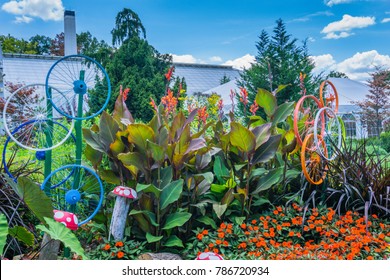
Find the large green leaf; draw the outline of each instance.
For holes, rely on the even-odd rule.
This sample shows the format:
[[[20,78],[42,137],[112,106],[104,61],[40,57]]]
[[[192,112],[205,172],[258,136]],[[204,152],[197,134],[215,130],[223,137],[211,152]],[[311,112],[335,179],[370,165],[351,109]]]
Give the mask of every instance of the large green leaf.
[[[24,227],[20,226],[16,226],[8,229],[10,230],[8,231],[11,236],[17,239],[22,242],[28,246],[30,246],[34,245],[34,235]]]
[[[92,164],[95,169],[97,169],[100,164],[102,160],[103,153],[97,150],[96,150],[89,145],[87,144],[84,150],[84,154],[86,157]]]
[[[53,217],[53,211],[52,202],[48,196],[41,190],[39,186],[29,179],[25,177],[18,177],[18,183],[12,186],[16,188],[16,192],[25,203],[29,209],[33,212],[38,219],[44,223],[45,223],[44,217]]]
[[[109,145],[108,146],[104,146],[100,141],[99,139],[99,135],[93,131],[89,129],[83,128],[83,137],[88,145],[92,147],[91,148],[102,153],[106,153],[108,151]]]
[[[84,252],[84,250],[81,245],[75,234],[63,224],[56,221],[50,218],[44,217],[45,221],[48,227],[41,225],[37,225],[36,228],[48,234],[53,239],[59,240],[59,241],[63,242],[64,246],[69,248],[72,251],[84,259],[88,259]]]
[[[4,255],[3,254],[3,251],[6,244],[7,237],[8,231],[8,223],[5,215],[1,213],[0,214],[0,256]]]
[[[167,216],[166,221],[162,229],[165,230],[171,229],[177,227],[184,225],[187,221],[191,218],[192,214],[187,212],[175,212],[177,213],[170,214]]]
[[[206,225],[210,225],[213,229],[217,229],[217,226],[214,220],[207,216],[202,216],[197,219],[197,221],[198,221]]]
[[[108,183],[114,184],[117,185],[121,184],[119,177],[111,170],[105,170],[101,169],[100,171],[99,169],[99,175],[101,179]]]
[[[229,171],[225,165],[224,164],[220,156],[216,156],[215,159],[213,169],[213,171],[218,181],[221,183],[225,182],[226,179],[230,176]]]
[[[274,113],[277,107],[277,100],[275,96],[270,92],[264,89],[259,89],[257,93],[255,98],[256,102],[259,106],[263,108],[268,117],[271,117]]]
[[[256,151],[252,159],[252,164],[255,164],[263,162],[263,163],[268,161],[274,157],[279,145],[281,138],[281,134],[277,134],[279,135],[271,136],[268,141],[259,147]]]
[[[210,188],[213,193],[223,193],[227,188],[226,184],[211,184],[211,188]]]
[[[166,187],[172,180],[173,176],[173,171],[172,166],[168,166],[166,167],[161,169],[161,180],[160,187],[161,189]]]
[[[151,234],[148,231],[146,234],[146,238],[148,243],[154,243],[159,241],[164,237],[162,236],[155,236]]]
[[[184,248],[184,246],[182,240],[175,235],[171,235],[163,244],[163,246],[168,247],[180,247]]]
[[[138,193],[142,191],[145,193],[153,193],[156,197],[158,200],[159,196],[160,198],[161,190],[157,188],[157,187],[152,184],[140,184],[138,183],[136,187],[137,194]]]
[[[268,123],[263,125],[258,126],[253,129],[252,128],[252,133],[255,135],[256,139],[256,149],[263,144],[268,141],[268,140],[271,135],[270,129],[272,124]]]
[[[140,170],[141,170],[144,172],[146,172],[145,166],[146,168],[146,162],[145,155],[142,154],[137,152],[130,152],[128,153],[122,153],[118,155],[118,159],[128,168],[132,166],[134,166]]]
[[[183,190],[183,179],[179,179],[168,184],[162,191],[160,198],[160,209],[163,210],[169,205],[172,203],[177,201],[180,197]]]
[[[100,142],[104,145],[106,151],[110,148],[110,144],[114,142],[116,138],[116,134],[119,130],[119,128],[118,123],[106,112],[104,110],[100,118],[99,129],[99,138]]]
[[[239,123],[233,122],[231,123],[230,140],[231,145],[235,146],[243,152],[250,152],[254,150],[256,145],[256,141],[255,136],[251,131]]]
[[[256,194],[262,191],[268,190],[270,188],[274,185],[280,182],[282,179],[284,167],[282,166],[271,171],[266,175],[259,180],[257,187],[252,193],[252,194]]]
[[[155,161],[160,162],[162,162],[165,158],[164,148],[163,147],[159,145],[149,141],[148,139],[147,141],[147,148],[150,152],[151,150],[152,157]]]
[[[144,214],[145,217],[147,217],[151,225],[155,226],[159,226],[159,225],[156,220],[156,215],[152,212],[145,210],[138,210],[132,209],[129,214],[131,216],[142,214]]]
[[[280,122],[284,122],[289,115],[291,115],[294,109],[294,102],[288,102],[278,106],[278,107],[272,117],[272,123],[274,126]]]
[[[213,209],[219,219],[221,219],[222,216],[225,212],[227,208],[227,205],[225,204],[214,203],[213,205]]]
[[[152,142],[154,142],[154,137],[155,137],[153,129],[147,125],[139,123],[140,124],[130,124],[127,128],[127,129],[129,133],[128,138],[129,142],[135,144],[135,145],[140,151],[145,152],[147,148],[147,142],[148,140]]]

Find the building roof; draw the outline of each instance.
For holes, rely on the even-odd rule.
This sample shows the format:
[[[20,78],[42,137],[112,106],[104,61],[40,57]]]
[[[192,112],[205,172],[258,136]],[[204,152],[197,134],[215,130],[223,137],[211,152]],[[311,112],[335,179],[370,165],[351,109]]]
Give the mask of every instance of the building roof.
[[[332,78],[328,79],[334,84],[338,93],[339,99],[339,105],[353,105],[353,102],[365,100],[367,94],[369,94],[369,88],[366,84],[348,79],[344,78]]]
[[[218,94],[223,100],[225,105],[230,104],[231,104],[231,100],[230,96],[231,90],[235,91],[238,93],[239,92],[239,88],[237,85],[237,80],[235,79],[226,83],[210,89],[202,93],[209,94],[215,93]]]
[[[191,95],[195,93],[203,93],[208,90],[219,86],[222,78],[225,76],[231,80],[239,78],[239,71],[229,66],[202,64],[176,63],[174,63],[175,69],[174,74],[175,76],[184,77],[187,85],[187,94]]]

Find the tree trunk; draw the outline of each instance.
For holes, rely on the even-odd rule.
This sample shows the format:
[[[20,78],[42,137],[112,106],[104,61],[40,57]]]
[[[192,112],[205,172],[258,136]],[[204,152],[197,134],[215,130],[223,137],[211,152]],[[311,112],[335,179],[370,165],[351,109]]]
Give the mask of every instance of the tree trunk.
[[[50,235],[49,235],[45,233],[41,244],[41,250],[39,256],[39,260],[56,260],[58,259],[58,255],[61,242],[58,240],[51,239]]]
[[[110,227],[110,235],[112,235],[115,241],[116,240],[121,240],[124,238],[124,234],[127,217],[130,205],[130,199],[124,197],[118,196],[117,195],[113,211],[112,216]]]

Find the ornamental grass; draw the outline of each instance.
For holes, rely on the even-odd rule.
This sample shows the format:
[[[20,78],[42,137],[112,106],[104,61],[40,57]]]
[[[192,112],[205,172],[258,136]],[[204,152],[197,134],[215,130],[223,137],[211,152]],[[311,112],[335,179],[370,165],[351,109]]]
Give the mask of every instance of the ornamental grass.
[[[201,252],[210,251],[221,254],[227,259],[255,259],[278,260],[305,260],[309,259],[332,260],[381,260],[390,258],[389,242],[390,236],[390,221],[380,219],[375,215],[370,216],[367,220],[356,212],[349,211],[342,216],[337,216],[334,210],[330,208],[315,208],[305,211],[293,203],[292,207],[287,208],[279,206],[274,209],[267,215],[245,221],[241,224],[223,223],[215,230],[196,229],[193,243],[187,245],[187,257],[192,258]]]

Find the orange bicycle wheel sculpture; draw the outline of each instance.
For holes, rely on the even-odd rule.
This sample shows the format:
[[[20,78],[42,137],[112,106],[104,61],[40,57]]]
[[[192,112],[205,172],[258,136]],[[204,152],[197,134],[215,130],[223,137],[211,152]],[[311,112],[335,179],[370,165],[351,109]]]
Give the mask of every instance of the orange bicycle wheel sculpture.
[[[322,82],[320,86],[320,90],[319,94],[321,103],[322,103],[322,107],[327,107],[331,108],[337,115],[339,103],[338,94],[336,88],[333,83],[328,80],[326,80]]]
[[[318,185],[322,183],[326,175],[327,170],[327,166],[325,161],[320,155],[317,149],[314,139],[314,134],[310,133],[305,138],[302,145],[301,154],[301,160],[302,170],[305,177],[310,184]],[[323,145],[323,150],[326,154],[326,146],[324,141],[320,141]]]
[[[297,103],[294,110],[294,132],[298,143],[302,146],[304,137],[312,131],[314,125],[315,115],[316,110],[321,108],[322,104],[315,96],[311,95],[306,95],[301,97]]]

